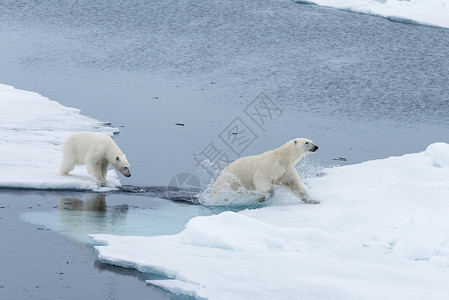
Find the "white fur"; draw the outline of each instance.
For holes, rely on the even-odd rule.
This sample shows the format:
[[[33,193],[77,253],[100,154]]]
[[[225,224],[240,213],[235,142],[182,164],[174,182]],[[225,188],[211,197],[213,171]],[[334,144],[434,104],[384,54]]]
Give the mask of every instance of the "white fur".
[[[88,173],[92,175],[94,180],[101,185],[106,184],[106,177],[109,164],[113,165],[115,169],[127,177],[131,176],[130,170],[130,166],[125,156],[111,137],[104,135],[97,134],[89,132],[79,132],[68,137],[63,146],[63,160],[58,174],[67,176],[74,169],[75,165],[86,165]]]
[[[310,139],[298,138],[288,142],[276,149],[268,151],[258,155],[243,157],[233,162],[222,170],[214,185],[213,192],[214,194],[226,192],[226,190],[237,190],[243,187],[248,191],[254,191],[258,193],[259,201],[264,201],[267,193],[273,195],[273,185],[283,185],[290,188],[297,196],[307,203],[319,203],[310,198],[302,184],[295,168],[295,164],[304,156],[319,149]]]

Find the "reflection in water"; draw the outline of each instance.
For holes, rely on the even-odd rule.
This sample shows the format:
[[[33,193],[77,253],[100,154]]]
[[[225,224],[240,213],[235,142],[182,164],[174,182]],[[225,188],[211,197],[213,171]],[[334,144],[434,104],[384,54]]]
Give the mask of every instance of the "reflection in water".
[[[126,218],[129,208],[127,204],[111,206],[106,206],[106,195],[102,194],[92,194],[89,200],[84,201],[77,198],[68,198],[64,197],[60,198],[60,205],[59,209],[61,225],[71,234],[75,235],[86,236],[95,232],[100,233],[106,233],[118,231],[126,222]]]
[[[101,272],[106,271],[117,273],[122,275],[131,276],[138,279],[142,281],[148,280],[149,276],[147,274],[137,271],[139,270],[128,268],[124,268],[108,264],[101,263],[99,260],[95,260],[93,266]]]
[[[211,215],[211,210],[202,206],[170,201],[162,198],[137,195],[111,194],[107,195],[101,194],[75,194],[75,197],[65,195],[59,198],[59,205],[50,210],[37,210],[24,213],[20,217],[25,221],[58,232],[70,238],[88,244],[92,244],[89,234],[102,234],[148,236],[167,234],[175,234],[183,230],[186,224],[191,218],[202,215]]]
[[[105,227],[107,224],[117,225],[125,223],[126,217],[129,207],[127,204],[111,206],[109,208],[106,204],[106,195],[102,194],[92,194],[89,200],[84,201],[77,198],[68,198],[64,197],[60,198],[60,205],[59,207],[61,211],[82,211],[86,213],[82,214],[77,214],[63,213],[62,215],[67,222],[73,221],[77,223],[73,225],[79,226],[80,216],[85,216],[83,221],[91,223],[98,223]]]
[[[60,198],[60,209],[63,210],[89,211],[106,211],[106,195],[102,194],[95,195],[91,196],[90,200],[83,201],[77,198],[68,198],[64,197]]]
[[[113,265],[102,263],[97,259],[94,263],[94,267],[101,272],[110,272],[124,276],[130,276],[136,278],[141,281],[152,280],[160,280],[167,279],[167,277],[162,275],[155,274],[149,273],[143,273],[135,269],[131,268],[126,268],[120,267]],[[170,297],[170,299],[183,300],[193,300],[198,299],[192,296],[175,294]],[[149,299],[153,299],[150,295]],[[127,298],[132,298],[131,296]],[[151,284],[146,284],[149,285]]]

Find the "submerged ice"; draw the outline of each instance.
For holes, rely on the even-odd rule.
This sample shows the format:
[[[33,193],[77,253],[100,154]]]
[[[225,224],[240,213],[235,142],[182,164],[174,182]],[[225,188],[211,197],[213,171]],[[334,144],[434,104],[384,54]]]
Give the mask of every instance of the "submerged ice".
[[[174,234],[183,230],[184,226],[188,220],[199,215],[209,215],[210,211],[200,206],[178,203],[155,197],[143,198],[143,196],[127,195],[106,195],[99,193],[88,195],[82,194],[61,197],[56,208],[50,211],[38,210],[22,213],[20,218],[29,223],[39,225],[48,230],[52,230],[64,235],[73,240],[91,245],[92,241],[87,234],[99,234],[106,233],[120,235],[136,235],[149,236],[165,234]]]
[[[449,290],[444,278],[449,277],[449,228],[447,224],[449,185],[448,143],[434,143],[422,152],[346,166],[324,169],[325,176],[306,179],[311,195],[321,201],[320,205],[311,206],[289,200],[293,195],[282,193],[285,202],[261,208],[192,218],[182,232],[173,235],[153,236],[136,236],[92,235],[94,241],[100,244],[96,249],[101,262],[165,275],[167,279],[149,280],[150,284],[175,292],[200,298],[217,299],[247,298],[258,299],[291,299],[300,297],[306,299],[380,299],[445,299]]]

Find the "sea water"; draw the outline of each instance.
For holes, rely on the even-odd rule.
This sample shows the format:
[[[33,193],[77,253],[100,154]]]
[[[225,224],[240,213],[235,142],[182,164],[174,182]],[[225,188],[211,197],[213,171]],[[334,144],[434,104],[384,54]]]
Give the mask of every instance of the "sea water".
[[[1,2],[0,82],[40,93],[65,105],[80,108],[82,113],[97,119],[110,122],[122,131],[116,138],[134,168],[131,179],[122,178],[122,184],[166,186],[174,176],[183,172],[194,173],[203,169],[196,159],[211,142],[232,161],[240,156],[259,153],[274,148],[295,137],[308,137],[321,147],[312,157],[326,165],[351,163],[424,150],[430,143],[447,139],[449,89],[446,84],[448,80],[448,37],[446,29],[392,22],[384,18],[280,1],[232,2],[142,2],[78,1],[72,4],[56,1],[29,1],[25,3]],[[226,136],[221,135],[236,118],[240,118],[253,138],[243,151],[235,151]],[[262,92],[279,107],[260,127],[260,116],[249,117],[247,109]]]

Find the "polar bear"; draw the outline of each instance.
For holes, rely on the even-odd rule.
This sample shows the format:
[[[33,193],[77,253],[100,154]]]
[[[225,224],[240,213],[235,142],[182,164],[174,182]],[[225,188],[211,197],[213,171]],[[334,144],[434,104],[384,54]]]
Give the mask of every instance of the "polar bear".
[[[233,162],[223,169],[213,186],[213,195],[221,194],[226,195],[226,191],[233,190],[239,190],[243,187],[247,191],[255,193],[260,202],[264,201],[267,194],[274,195],[273,185],[282,185],[288,187],[304,202],[314,204],[319,203],[319,201],[312,200],[301,183],[295,168],[295,164],[304,156],[315,151],[319,148],[311,140],[303,138],[296,138],[286,143],[279,148],[262,153],[262,154],[240,158]]]
[[[131,177],[130,166],[125,156],[111,137],[90,132],[79,132],[68,137],[63,146],[63,158],[59,173],[61,175],[68,176],[70,171],[74,169],[75,165],[86,165],[88,173],[92,175],[94,180],[100,185],[103,186],[107,183],[106,178],[109,164],[111,164],[122,174],[127,177]]]

